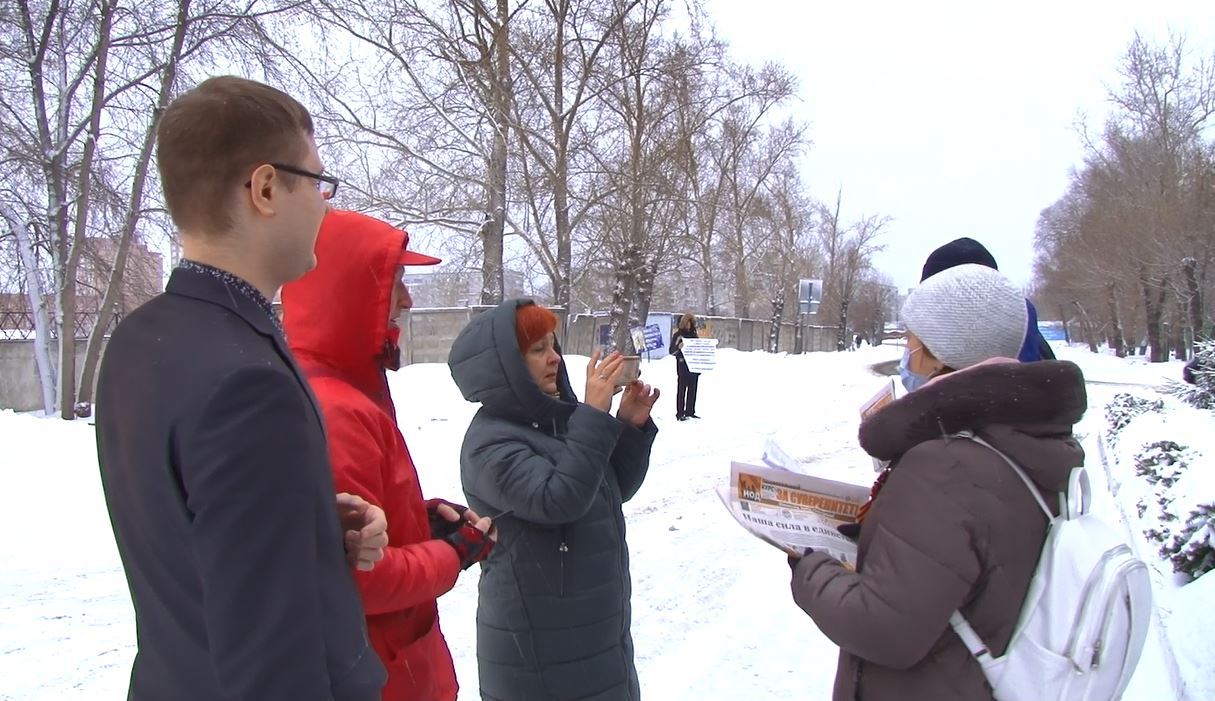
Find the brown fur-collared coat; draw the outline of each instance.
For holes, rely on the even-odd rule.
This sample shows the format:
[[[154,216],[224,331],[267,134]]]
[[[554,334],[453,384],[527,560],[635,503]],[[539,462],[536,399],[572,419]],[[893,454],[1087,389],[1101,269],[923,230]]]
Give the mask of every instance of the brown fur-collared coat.
[[[1071,429],[1088,407],[1082,374],[1077,366],[1064,360],[983,365],[942,377],[884,408],[861,425],[860,444],[872,456],[894,463],[860,530],[857,572],[852,572],[824,553],[809,553],[793,568],[793,599],[841,649],[833,699],[837,701],[987,700],[993,698],[981,670],[947,623],[952,612],[959,608],[983,640],[1000,656],[1008,643],[1045,537],[1047,520],[1020,478],[993,450],[951,434],[970,429],[1021,465],[1040,489],[1048,505],[1058,504],[1054,493],[1064,489],[1071,469],[1083,464],[1083,452]]]

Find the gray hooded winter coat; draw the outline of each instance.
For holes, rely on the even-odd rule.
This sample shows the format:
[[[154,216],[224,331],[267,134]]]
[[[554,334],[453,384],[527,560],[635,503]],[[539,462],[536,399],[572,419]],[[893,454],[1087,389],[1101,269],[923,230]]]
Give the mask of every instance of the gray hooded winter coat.
[[[481,698],[504,701],[618,701],[640,699],[631,638],[631,587],[622,503],[635,495],[647,472],[651,447],[657,430],[652,421],[639,430],[576,400],[562,360],[558,377],[560,399],[545,395],[531,377],[516,341],[515,311],[530,300],[512,300],[474,318],[455,340],[447,363],[465,399],[483,404],[467,430],[461,453],[461,480],[471,508],[486,516],[510,509],[514,513],[498,521],[499,543],[482,566],[477,617],[477,652]]]

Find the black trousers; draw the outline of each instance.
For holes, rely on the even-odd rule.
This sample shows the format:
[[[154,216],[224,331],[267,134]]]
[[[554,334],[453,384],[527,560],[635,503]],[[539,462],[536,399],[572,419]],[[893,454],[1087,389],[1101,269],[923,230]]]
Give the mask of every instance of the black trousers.
[[[677,417],[689,416],[696,413],[695,409],[699,374],[691,372],[684,361],[680,360],[677,363],[677,386],[676,399]]]

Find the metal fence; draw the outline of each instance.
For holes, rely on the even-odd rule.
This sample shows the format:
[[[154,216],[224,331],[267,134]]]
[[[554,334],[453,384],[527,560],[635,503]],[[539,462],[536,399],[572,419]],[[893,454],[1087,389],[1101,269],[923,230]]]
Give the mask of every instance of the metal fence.
[[[0,337],[12,340],[29,340],[35,337],[34,314],[26,310],[20,311],[0,311]],[[80,339],[87,339],[94,327],[98,323],[99,313],[95,312],[77,312],[75,318],[75,338]],[[59,334],[59,325],[53,315],[50,320],[50,337],[57,339]],[[119,312],[112,315],[109,327],[106,331],[107,335],[114,330],[123,315]]]

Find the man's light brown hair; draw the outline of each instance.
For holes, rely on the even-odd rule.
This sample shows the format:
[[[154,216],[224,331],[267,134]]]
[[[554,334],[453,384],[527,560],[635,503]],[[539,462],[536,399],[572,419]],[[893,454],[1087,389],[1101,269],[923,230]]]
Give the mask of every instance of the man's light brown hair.
[[[313,135],[313,121],[305,107],[286,93],[259,82],[232,76],[222,76],[209,79],[175,99],[167,108],[159,124],[157,162],[167,208],[179,230],[219,234],[230,229],[233,222],[229,199],[234,188],[244,184],[253,169],[263,164],[276,162],[303,167],[301,162],[309,152],[304,134]],[[280,171],[279,175],[291,186],[295,177]]]

